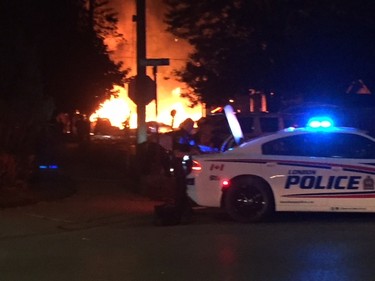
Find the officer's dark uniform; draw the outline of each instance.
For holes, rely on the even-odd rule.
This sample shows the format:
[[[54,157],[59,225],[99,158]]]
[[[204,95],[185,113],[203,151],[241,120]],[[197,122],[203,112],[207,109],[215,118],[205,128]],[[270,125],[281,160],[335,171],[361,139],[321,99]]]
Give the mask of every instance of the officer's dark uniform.
[[[186,172],[183,166],[183,157],[191,152],[194,145],[194,141],[189,133],[182,129],[175,132],[173,143],[173,151],[172,162],[173,172],[175,179],[176,186],[175,191],[175,203],[177,208],[182,214],[190,211],[190,207],[189,200],[187,194],[186,187]]]
[[[165,204],[160,206],[156,206],[155,209],[156,214],[159,219],[159,223],[157,224],[166,225],[177,224],[181,222],[181,219],[185,221],[190,219],[192,212],[190,201],[187,195],[186,187],[186,172],[183,166],[183,156],[191,153],[194,148],[193,138],[191,134],[192,128],[193,130],[194,121],[190,119],[186,119],[180,126],[180,130],[170,133],[172,140],[171,162],[171,166],[173,169],[173,175],[175,179],[175,185],[172,204]]]

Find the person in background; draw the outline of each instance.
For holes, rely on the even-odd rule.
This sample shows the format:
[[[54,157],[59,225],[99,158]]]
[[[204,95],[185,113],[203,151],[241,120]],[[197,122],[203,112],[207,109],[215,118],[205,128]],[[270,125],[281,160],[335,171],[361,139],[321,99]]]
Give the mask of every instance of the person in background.
[[[75,124],[77,132],[77,136],[79,144],[86,144],[89,142],[90,138],[90,122],[87,117],[88,116],[84,115],[80,114],[77,119]]]

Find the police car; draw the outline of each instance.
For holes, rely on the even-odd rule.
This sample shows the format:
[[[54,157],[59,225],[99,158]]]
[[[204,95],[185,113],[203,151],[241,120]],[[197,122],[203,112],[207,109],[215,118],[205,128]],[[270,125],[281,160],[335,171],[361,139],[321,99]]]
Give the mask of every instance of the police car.
[[[243,222],[253,222],[262,220],[276,211],[348,212],[375,212],[375,139],[356,129],[350,128],[335,127],[329,118],[315,118],[310,121],[308,126],[301,128],[288,128],[269,135],[258,137],[222,153],[192,156],[192,165],[191,170],[187,177],[187,188],[188,196],[200,206],[213,207],[223,207],[233,219]]]

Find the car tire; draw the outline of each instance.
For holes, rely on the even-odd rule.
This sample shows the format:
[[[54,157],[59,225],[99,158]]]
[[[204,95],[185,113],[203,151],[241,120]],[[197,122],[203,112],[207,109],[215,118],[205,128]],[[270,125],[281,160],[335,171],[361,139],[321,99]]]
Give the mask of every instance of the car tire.
[[[226,212],[236,221],[248,223],[249,222],[256,222],[264,220],[274,212],[274,198],[270,188],[262,179],[255,177],[240,177],[232,180],[231,185],[225,193],[224,204]]]

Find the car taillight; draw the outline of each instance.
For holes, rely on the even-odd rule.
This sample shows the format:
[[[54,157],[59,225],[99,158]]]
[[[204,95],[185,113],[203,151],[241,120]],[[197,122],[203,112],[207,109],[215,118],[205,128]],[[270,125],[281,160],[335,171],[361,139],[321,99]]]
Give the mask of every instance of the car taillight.
[[[230,184],[229,180],[222,180],[222,185],[224,188],[229,186]]]
[[[202,170],[202,166],[201,165],[198,161],[194,160],[192,162],[192,170],[196,171],[200,171]]]
[[[222,191],[223,190],[225,190],[229,188],[230,186],[230,181],[226,179],[225,179],[221,180]]]

